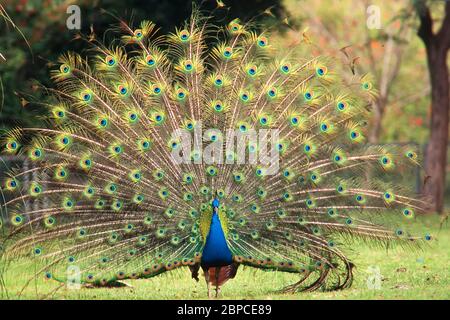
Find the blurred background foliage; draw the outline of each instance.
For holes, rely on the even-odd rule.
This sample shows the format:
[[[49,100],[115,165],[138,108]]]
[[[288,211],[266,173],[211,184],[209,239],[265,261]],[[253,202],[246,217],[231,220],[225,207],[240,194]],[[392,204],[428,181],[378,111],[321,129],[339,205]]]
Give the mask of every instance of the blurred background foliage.
[[[301,39],[301,34],[305,28],[320,50],[342,59],[348,54],[353,58],[359,57],[355,64],[359,73],[372,72],[383,95],[378,107],[382,109],[382,114],[379,118],[375,111],[372,127],[379,126],[379,133],[371,133],[371,142],[412,141],[423,144],[427,140],[429,117],[429,88],[424,46],[416,35],[414,21],[410,19],[412,7],[409,0],[389,1],[370,1],[381,8],[381,29],[369,30],[366,25],[368,3],[363,0],[342,0],[320,1],[286,0],[225,1],[226,8],[218,8],[217,0],[196,2],[206,13],[216,9],[214,16],[217,23],[224,23],[236,17],[246,21],[254,18],[263,24],[271,24],[275,19],[268,14],[268,10],[281,22],[277,27],[280,45],[292,45]],[[67,29],[66,20],[69,15],[65,11],[70,4],[77,4],[81,7],[82,24],[81,33],[89,35],[93,31],[99,39],[103,39],[106,31],[117,22],[116,16],[136,22],[146,19],[154,21],[161,29],[161,33],[171,32],[189,16],[192,8],[191,1],[181,0],[162,1],[158,0],[130,0],[126,1],[98,0],[65,1],[61,0],[6,0],[2,4],[18,29],[13,27],[5,21],[0,21],[0,51],[7,60],[0,63],[0,72],[3,86],[4,100],[0,117],[0,126],[7,128],[16,125],[38,125],[32,114],[36,112],[36,106],[27,103],[29,95],[40,95],[36,82],[50,87],[48,71],[59,55],[67,50],[82,51],[86,46],[85,42],[72,40],[80,31]],[[339,50],[346,46],[345,54]]]
[[[205,12],[213,14],[215,23],[224,24],[237,17],[245,21],[254,20],[260,28],[270,29],[278,46],[288,49],[306,38],[312,41],[315,53],[332,55],[343,63],[337,63],[336,67],[353,69],[357,74],[372,73],[380,95],[375,104],[371,125],[370,141],[374,143],[413,142],[422,145],[426,144],[429,137],[430,109],[431,101],[425,47],[417,35],[418,21],[414,11],[413,0],[384,1],[380,0],[329,0],[325,1],[287,0],[255,0],[251,1],[235,0],[206,0],[193,2]],[[68,50],[73,50],[82,53],[87,43],[75,39],[78,33],[89,35],[95,33],[97,40],[107,38],[111,26],[117,25],[119,17],[136,24],[145,19],[154,21],[161,29],[162,34],[173,31],[188,18],[192,9],[192,0],[130,0],[124,1],[102,0],[2,0],[2,6],[16,26],[0,18],[0,53],[5,57],[0,62],[0,109],[0,128],[10,128],[14,126],[39,126],[39,119],[33,116],[40,113],[39,106],[28,101],[39,100],[45,93],[37,84],[50,87],[49,70],[60,54]],[[82,27],[80,31],[67,29],[66,20],[69,15],[66,10],[71,3],[81,7]],[[369,29],[366,24],[368,16],[367,8],[371,5],[380,7],[381,29]],[[444,15],[443,1],[431,1],[431,9],[439,27],[439,17]]]

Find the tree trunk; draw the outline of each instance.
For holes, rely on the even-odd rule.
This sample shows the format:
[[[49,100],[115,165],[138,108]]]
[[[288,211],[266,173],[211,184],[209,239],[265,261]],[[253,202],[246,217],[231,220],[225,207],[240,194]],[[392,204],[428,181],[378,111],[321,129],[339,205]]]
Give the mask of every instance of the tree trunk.
[[[447,158],[448,133],[449,113],[449,76],[447,62],[447,50],[443,50],[436,45],[432,45],[427,48],[427,54],[432,90],[431,122],[430,124],[431,132],[426,152],[426,157],[425,168],[426,174],[430,176],[424,186],[423,190],[426,196],[430,196],[433,201],[433,209],[442,213],[444,202],[445,181]]]
[[[450,45],[450,2],[445,3],[445,10],[446,14],[443,20],[440,30],[435,34],[433,32],[433,22],[430,11],[424,0],[416,2],[418,14],[420,18],[420,26],[418,32],[419,37],[423,40],[426,48],[428,67],[430,75],[432,101],[431,110],[430,137],[426,152],[425,170],[427,175],[423,189],[424,194],[429,197],[432,211],[443,212],[447,155],[449,111],[450,106],[449,89],[449,73],[447,63],[447,55]]]
[[[386,103],[386,99],[380,97],[374,103],[373,109],[372,126],[369,136],[369,142],[373,144],[377,144],[379,141],[381,134],[383,117],[385,109]]]

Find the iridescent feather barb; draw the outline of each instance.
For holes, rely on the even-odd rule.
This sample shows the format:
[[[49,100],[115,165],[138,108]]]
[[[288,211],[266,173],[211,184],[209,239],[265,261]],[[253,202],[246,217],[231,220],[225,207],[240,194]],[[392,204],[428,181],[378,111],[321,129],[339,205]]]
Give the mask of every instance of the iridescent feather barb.
[[[209,25],[208,20],[196,14],[184,26],[168,36],[154,37],[155,25],[145,20],[135,30],[122,23],[121,45],[94,44],[94,54],[87,59],[69,52],[60,58],[58,67],[50,72],[55,85],[48,103],[47,126],[43,128],[17,128],[5,134],[2,140],[5,152],[28,159],[29,168],[13,168],[2,182],[2,191],[8,196],[1,207],[2,261],[32,261],[39,267],[30,276],[67,281],[69,266],[79,267],[82,284],[107,286],[128,278],[148,278],[179,267],[189,266],[195,279],[200,266],[204,269],[208,284],[220,285],[235,275],[239,265],[299,274],[300,280],[285,290],[289,291],[346,288],[352,283],[352,264],[344,253],[353,241],[362,240],[371,243],[408,245],[432,238],[412,236],[400,228],[393,228],[391,216],[402,216],[406,219],[424,211],[425,203],[401,183],[394,183],[393,177],[405,175],[419,165],[418,153],[407,147],[365,145],[365,120],[371,100],[376,94],[369,77],[353,77],[353,83],[345,84],[335,69],[331,58],[314,56],[298,59],[273,47],[266,32],[258,34],[235,19],[222,28]],[[191,133],[199,125],[219,133],[233,128],[244,133],[252,129],[279,129],[276,149],[280,158],[280,171],[274,175],[264,175],[264,168],[256,164],[173,163],[171,155],[182,143],[171,135],[180,127]],[[199,144],[206,146],[224,137],[210,133]],[[216,259],[202,256],[204,248],[216,243],[209,252],[222,255]],[[260,145],[244,145],[248,152],[255,152]],[[195,148],[189,156],[196,161],[201,155]],[[234,161],[236,154],[223,155]],[[220,37],[210,37],[220,29]]]

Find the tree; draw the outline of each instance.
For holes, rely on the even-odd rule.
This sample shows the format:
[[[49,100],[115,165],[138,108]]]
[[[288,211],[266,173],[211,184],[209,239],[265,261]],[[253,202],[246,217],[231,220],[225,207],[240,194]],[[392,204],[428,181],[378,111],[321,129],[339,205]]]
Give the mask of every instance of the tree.
[[[406,142],[416,140],[417,136],[412,137],[411,130],[404,132],[404,128],[409,126],[405,116],[400,122],[397,117],[392,117],[394,112],[402,112],[411,106],[410,116],[418,117],[418,112],[424,108],[414,110],[414,106],[427,104],[428,84],[424,85],[423,80],[427,70],[424,60],[420,51],[421,45],[420,40],[414,37],[414,29],[409,18],[415,12],[409,0],[379,2],[381,25],[377,28],[368,28],[367,21],[370,14],[368,10],[372,2],[365,0],[354,1],[346,0],[324,1],[306,1],[286,0],[284,4],[292,19],[308,29],[312,39],[316,41],[322,52],[342,59],[345,69],[349,64],[357,75],[369,73],[374,77],[374,85],[380,91],[372,106],[372,115],[369,120],[370,130],[368,136],[369,142],[374,143],[386,142],[394,138]],[[347,77],[352,75],[346,70],[342,74]],[[341,64],[334,66],[339,68]]]
[[[448,0],[445,5],[445,15],[442,21],[442,25],[438,31],[433,32],[433,21],[429,4],[424,0],[416,0],[415,3],[416,10],[420,20],[420,25],[418,31],[418,35],[422,40],[426,48],[428,66],[431,85],[431,111],[430,136],[426,151],[425,170],[428,176],[425,181],[423,191],[425,195],[429,196],[432,201],[432,206],[435,211],[442,212],[444,204],[444,196],[447,155],[449,112],[449,72],[447,62],[447,56],[450,45],[450,3]]]

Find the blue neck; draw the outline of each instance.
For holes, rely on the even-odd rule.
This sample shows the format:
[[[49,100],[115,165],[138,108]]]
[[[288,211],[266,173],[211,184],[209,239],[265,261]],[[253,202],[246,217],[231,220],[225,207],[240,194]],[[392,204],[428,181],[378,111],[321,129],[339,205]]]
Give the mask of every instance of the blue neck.
[[[228,247],[218,214],[215,212],[213,212],[210,228],[202,254],[201,263],[202,266],[211,267],[216,267],[228,265],[232,263],[232,255],[230,250]]]

